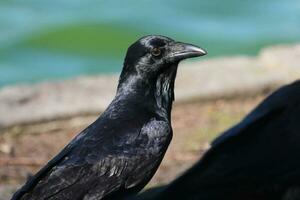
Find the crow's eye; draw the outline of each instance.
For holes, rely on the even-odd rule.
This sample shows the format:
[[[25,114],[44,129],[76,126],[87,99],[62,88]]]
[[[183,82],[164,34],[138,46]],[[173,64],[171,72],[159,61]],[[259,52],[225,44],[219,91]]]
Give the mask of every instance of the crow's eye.
[[[151,50],[151,54],[154,56],[156,56],[156,57],[161,55],[161,50],[158,48],[154,48]]]

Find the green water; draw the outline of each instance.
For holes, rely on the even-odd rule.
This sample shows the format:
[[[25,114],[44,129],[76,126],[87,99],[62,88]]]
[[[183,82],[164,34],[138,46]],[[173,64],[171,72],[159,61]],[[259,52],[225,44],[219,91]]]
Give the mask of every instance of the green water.
[[[300,0],[219,0],[203,1],[191,0],[187,1],[171,0],[110,1],[72,0],[59,1],[55,0],[1,0],[0,5],[0,86],[19,83],[29,83],[44,80],[50,80],[67,78],[85,74],[96,74],[117,72],[121,69],[124,55],[128,46],[138,38],[148,34],[161,34],[179,40],[197,44],[205,48],[209,53],[210,57],[225,55],[245,54],[254,55],[264,46],[281,43],[292,43],[300,41]]]

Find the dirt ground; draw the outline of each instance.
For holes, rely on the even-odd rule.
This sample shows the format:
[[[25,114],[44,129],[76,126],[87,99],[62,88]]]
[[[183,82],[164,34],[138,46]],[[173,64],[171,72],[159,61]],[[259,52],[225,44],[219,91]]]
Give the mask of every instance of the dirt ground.
[[[266,95],[259,95],[254,97],[231,99],[224,99],[209,101],[202,101],[175,105],[172,114],[172,123],[174,134],[172,142],[164,159],[157,173],[147,187],[158,185],[169,182],[188,168],[200,158],[203,153],[209,146],[209,142],[219,134],[237,122],[259,102]],[[79,132],[94,120],[98,116],[81,116],[76,118],[48,122],[32,125],[14,127],[0,132],[0,200],[8,199],[10,195],[15,189],[19,185],[25,182],[27,176],[35,172],[65,145]]]

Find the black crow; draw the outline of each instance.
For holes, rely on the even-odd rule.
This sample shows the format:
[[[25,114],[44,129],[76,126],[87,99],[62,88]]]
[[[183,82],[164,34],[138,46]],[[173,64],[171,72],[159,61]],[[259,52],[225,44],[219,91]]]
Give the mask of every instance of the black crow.
[[[212,146],[200,161],[180,177],[166,186],[150,190],[133,199],[157,199],[155,200],[170,199],[205,200],[300,200],[300,80],[278,90],[268,97],[256,108],[238,124],[224,133],[212,142]]]
[[[205,55],[205,51],[198,47],[189,44],[178,42],[166,37],[153,35],[142,38],[129,47],[120,77],[116,95],[114,99],[100,117],[77,136],[55,157],[14,194],[11,200],[59,200],[86,200],[117,199],[139,191],[144,187],[155,173],[163,158],[172,137],[171,116],[171,109],[174,98],[174,84],[178,63],[183,59]]]

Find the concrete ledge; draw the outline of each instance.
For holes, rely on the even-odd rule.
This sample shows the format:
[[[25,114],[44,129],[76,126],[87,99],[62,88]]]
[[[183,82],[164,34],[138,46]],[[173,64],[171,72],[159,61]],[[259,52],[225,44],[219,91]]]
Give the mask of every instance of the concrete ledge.
[[[258,92],[270,87],[273,88],[292,81],[300,77],[300,44],[294,45],[281,45],[263,49],[260,54],[256,57],[239,56],[209,59],[191,63],[182,63],[178,72],[175,91],[177,103],[202,99],[215,98],[226,96]],[[4,128],[16,125],[33,123],[37,122],[88,114],[93,114],[102,112],[113,98],[115,93],[118,79],[118,75],[104,76],[82,77],[63,81],[51,82],[46,82],[33,85],[9,86],[0,89],[0,131]]]

